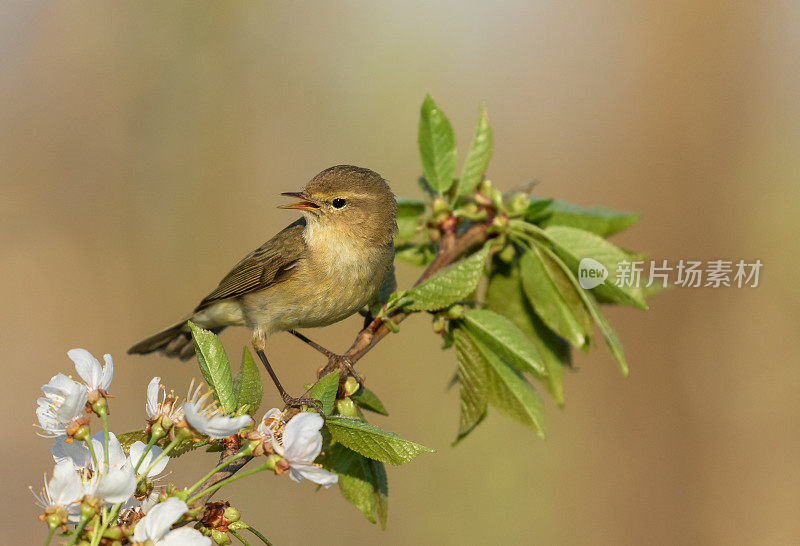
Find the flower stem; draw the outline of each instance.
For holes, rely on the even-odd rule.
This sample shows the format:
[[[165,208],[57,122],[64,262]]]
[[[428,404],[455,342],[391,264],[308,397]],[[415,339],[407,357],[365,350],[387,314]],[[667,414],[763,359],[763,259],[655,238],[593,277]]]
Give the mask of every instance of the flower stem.
[[[231,529],[228,532],[236,538],[243,544],[247,546],[250,546],[248,542],[240,535],[235,531]]]
[[[144,480],[148,474],[156,465],[159,462],[173,449],[186,438],[181,434],[176,434],[175,438],[167,445],[164,449],[148,466],[145,470],[141,472],[139,478],[137,479],[137,483]]]
[[[253,527],[247,524],[243,524],[246,526],[244,528],[248,530],[252,533],[256,535],[262,542],[268,546],[272,546],[271,542],[259,531]]]
[[[92,533],[92,537],[91,546],[98,546],[103,534],[107,528],[109,522],[108,515],[109,517],[108,509],[104,507],[102,514],[101,524],[99,528],[95,525]]]
[[[91,437],[87,437],[84,441],[88,448],[92,458],[95,468],[99,469],[98,460],[96,455]]]
[[[50,543],[55,532],[56,528],[57,527],[51,527],[48,535],[44,543],[44,546],[48,546]]]
[[[221,462],[188,489],[186,493],[190,494],[199,487],[207,480],[213,475],[227,465],[235,460],[248,455],[247,451],[241,450],[229,458]]]
[[[104,408],[100,413],[101,418],[103,426],[104,438],[104,460],[105,468],[108,469],[109,465],[109,432],[107,411]]]
[[[266,462],[259,467],[234,475],[219,482],[204,490],[199,492],[187,500],[185,504],[190,505],[204,496],[232,482],[247,476],[261,471],[274,469],[275,461],[269,458],[268,458]]]
[[[68,546],[76,544],[78,540],[80,535],[87,524],[89,520],[89,518],[82,517],[77,526],[72,537],[68,543]]]
[[[147,455],[158,440],[159,438],[155,435],[151,435],[151,436],[139,460],[135,463],[134,473],[137,473],[142,463],[145,459]]]

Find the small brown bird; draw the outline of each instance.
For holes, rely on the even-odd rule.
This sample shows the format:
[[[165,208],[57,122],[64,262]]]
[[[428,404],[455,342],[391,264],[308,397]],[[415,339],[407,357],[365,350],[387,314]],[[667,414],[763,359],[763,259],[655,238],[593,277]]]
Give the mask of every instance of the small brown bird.
[[[279,382],[264,353],[268,337],[275,332],[288,331],[324,352],[322,348],[293,330],[300,328],[327,326],[351,315],[372,301],[391,272],[394,255],[393,236],[396,230],[396,201],[386,181],[378,174],[368,169],[346,165],[340,165],[326,169],[314,177],[301,192],[282,193],[301,201],[278,207],[298,210],[304,215],[245,257],[223,278],[216,289],[206,296],[186,319],[136,344],[128,350],[128,354],[146,354],[157,351],[185,360],[195,355],[187,320],[217,333],[228,326],[248,326],[252,331],[252,343],[287,405],[298,405],[309,400],[290,397]],[[341,362],[352,371],[352,364],[342,357]]]

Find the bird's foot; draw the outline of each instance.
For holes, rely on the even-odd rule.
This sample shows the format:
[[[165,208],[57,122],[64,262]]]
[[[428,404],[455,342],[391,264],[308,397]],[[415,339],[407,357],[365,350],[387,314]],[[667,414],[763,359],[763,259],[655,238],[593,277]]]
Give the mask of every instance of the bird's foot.
[[[282,398],[286,408],[300,408],[303,406],[307,406],[312,408],[324,418],[325,416],[321,403],[317,400],[308,396],[304,396],[297,398],[291,396],[287,393],[283,393]]]
[[[329,373],[335,369],[339,369],[341,378],[346,378],[348,374],[355,378],[362,388],[364,385],[364,379],[356,371],[354,367],[354,363],[347,355],[338,355],[334,354],[329,357],[328,364],[319,372],[318,376],[321,377]]]

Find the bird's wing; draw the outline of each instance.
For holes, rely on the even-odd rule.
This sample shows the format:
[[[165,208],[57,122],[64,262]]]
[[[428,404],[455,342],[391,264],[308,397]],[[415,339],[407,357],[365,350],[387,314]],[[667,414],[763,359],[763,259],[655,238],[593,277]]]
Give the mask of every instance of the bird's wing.
[[[305,227],[305,219],[300,219],[284,229],[260,247],[249,254],[244,258],[222,279],[217,288],[202,300],[195,310],[195,312],[203,309],[215,301],[237,297],[247,293],[261,290],[271,285],[284,280],[290,276],[294,267],[304,256],[306,246],[302,234]]]

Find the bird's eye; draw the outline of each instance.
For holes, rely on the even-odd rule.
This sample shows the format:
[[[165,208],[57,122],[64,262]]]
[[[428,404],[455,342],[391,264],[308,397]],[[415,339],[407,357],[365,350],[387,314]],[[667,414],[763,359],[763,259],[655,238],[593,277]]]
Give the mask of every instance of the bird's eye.
[[[342,198],[337,198],[332,201],[332,203],[333,207],[339,209],[343,208],[346,204],[346,200]]]

